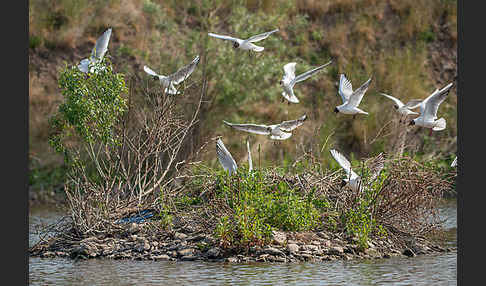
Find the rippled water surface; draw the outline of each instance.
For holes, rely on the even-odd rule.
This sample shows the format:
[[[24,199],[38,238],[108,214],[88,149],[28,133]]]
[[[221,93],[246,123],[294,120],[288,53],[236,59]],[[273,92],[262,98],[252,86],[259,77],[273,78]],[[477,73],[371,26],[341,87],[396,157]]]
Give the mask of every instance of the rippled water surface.
[[[411,258],[394,258],[365,261],[335,261],[316,263],[282,264],[261,263],[239,264],[195,262],[136,261],[96,259],[77,261],[61,258],[41,258],[33,257],[29,258],[29,285],[185,285],[330,285],[457,285],[457,252],[451,252],[438,254],[419,256]],[[456,202],[447,202],[441,209],[441,216],[448,219],[443,225],[451,230],[449,245],[456,245],[455,231],[457,221]],[[32,229],[37,224],[54,222],[61,214],[41,208],[31,210],[29,221]],[[31,245],[38,238],[32,235],[29,240]]]

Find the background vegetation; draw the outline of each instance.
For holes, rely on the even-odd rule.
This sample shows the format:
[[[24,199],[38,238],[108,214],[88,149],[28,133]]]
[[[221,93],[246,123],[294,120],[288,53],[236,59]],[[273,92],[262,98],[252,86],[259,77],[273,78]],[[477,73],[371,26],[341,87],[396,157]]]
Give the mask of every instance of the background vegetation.
[[[114,28],[108,49],[115,72],[125,74],[130,87],[130,78],[146,82],[151,79],[141,70],[144,64],[163,74],[171,73],[192,60],[196,54],[201,54],[201,63],[188,82],[198,81],[204,72],[207,79],[207,92],[187,150],[193,152],[216,135],[220,135],[237,162],[246,162],[245,140],[248,134],[233,130],[222,124],[222,119],[233,122],[275,123],[307,114],[309,119],[291,137],[274,148],[274,143],[263,136],[250,135],[252,152],[259,155],[262,166],[278,165],[285,167],[304,154],[310,154],[324,166],[336,166],[328,151],[333,147],[355,159],[372,156],[382,151],[395,152],[400,135],[391,102],[377,93],[384,91],[405,101],[414,98],[425,98],[432,91],[454,81],[456,76],[457,20],[456,1],[436,0],[372,0],[232,1],[210,0],[188,1],[122,0],[101,1],[29,0],[29,142],[30,186],[42,189],[59,188],[63,180],[63,158],[48,145],[49,119],[64,101],[58,83],[60,72],[66,64],[73,65],[88,56],[98,36],[109,27]],[[446,130],[429,135],[429,131],[415,127],[405,134],[405,152],[423,161],[439,160],[439,165],[445,166],[452,161],[456,148],[456,86],[437,112],[447,120]],[[370,116],[351,117],[331,112],[340,100],[336,93],[339,73],[345,73],[356,88],[372,74],[373,81],[362,103],[362,107]],[[289,105],[281,101],[279,81],[283,74],[283,65],[292,61],[297,62],[296,74],[331,60],[333,64],[315,76],[296,86],[295,93],[302,103]],[[207,32],[234,35],[243,38],[276,28],[281,30],[262,42],[265,52],[253,56],[233,50],[230,43],[208,37]],[[197,156],[209,166],[218,166],[214,148],[205,148]],[[143,106],[143,97],[133,97],[130,105]],[[182,103],[191,99],[181,97]]]

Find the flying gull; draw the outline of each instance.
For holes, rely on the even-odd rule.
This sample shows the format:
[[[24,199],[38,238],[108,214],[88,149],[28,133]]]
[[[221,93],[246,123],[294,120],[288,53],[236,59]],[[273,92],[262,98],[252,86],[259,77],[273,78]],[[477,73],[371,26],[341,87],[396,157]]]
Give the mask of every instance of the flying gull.
[[[298,99],[295,95],[293,89],[294,85],[297,83],[305,80],[320,70],[332,63],[332,59],[331,61],[325,64],[307,71],[295,77],[295,69],[296,63],[292,62],[287,64],[283,67],[284,73],[282,80],[280,81],[280,85],[283,86],[283,90],[282,95],[288,102],[295,103],[299,103]]]
[[[111,36],[112,28],[108,28],[97,40],[95,46],[92,51],[90,57],[85,59],[81,60],[79,65],[77,66],[80,71],[84,73],[90,72],[94,72],[94,67],[89,67],[90,65],[102,60],[102,59],[107,51],[108,46],[109,42]]]
[[[278,124],[269,125],[257,124],[236,124],[223,121],[226,124],[236,129],[247,132],[256,134],[265,135],[270,135],[270,139],[279,140],[284,140],[290,138],[292,135],[291,131],[298,127],[302,125],[308,116],[304,115],[299,118],[295,120],[284,121]]]
[[[252,43],[260,41],[267,38],[270,34],[277,32],[280,29],[276,29],[271,31],[256,35],[249,38],[245,40],[229,36],[224,35],[220,35],[212,33],[208,33],[209,36],[217,38],[231,41],[234,43],[233,46],[235,49],[238,48],[244,50],[252,50],[256,52],[260,52],[264,50],[264,47],[258,46]]]
[[[360,114],[364,114],[368,115],[368,113],[358,108],[358,106],[360,103],[371,82],[372,78],[371,77],[360,87],[357,90],[353,91],[351,82],[346,78],[345,74],[341,74],[340,77],[339,88],[338,92],[342,99],[343,104],[335,107],[334,112],[337,113],[339,112],[345,114],[349,114],[353,115]]]
[[[201,59],[198,54],[191,63],[181,68],[173,74],[167,76],[156,74],[152,69],[145,65],[143,68],[146,73],[154,77],[155,80],[159,80],[160,82],[165,88],[164,92],[173,95],[181,93],[173,86],[179,84],[190,76],[195,69]]]

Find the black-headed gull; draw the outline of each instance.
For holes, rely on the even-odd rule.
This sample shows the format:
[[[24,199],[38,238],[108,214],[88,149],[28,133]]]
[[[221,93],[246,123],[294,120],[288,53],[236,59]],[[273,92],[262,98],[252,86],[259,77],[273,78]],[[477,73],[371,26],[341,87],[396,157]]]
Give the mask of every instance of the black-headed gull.
[[[265,135],[270,135],[270,138],[276,140],[284,140],[290,138],[292,135],[291,131],[303,124],[307,117],[308,116],[304,115],[299,118],[295,120],[284,121],[278,124],[269,125],[249,124],[237,124],[226,122],[228,121],[222,121],[226,124],[238,130],[256,134]]]
[[[294,85],[297,83],[305,80],[320,70],[332,63],[332,59],[331,61],[325,64],[318,67],[312,69],[296,76],[295,75],[295,69],[296,63],[292,62],[287,64],[283,67],[284,73],[282,80],[281,79],[280,84],[283,88],[282,96],[289,102],[294,103],[299,103],[298,99],[295,95],[293,89]]]
[[[420,116],[412,120],[408,125],[415,125],[427,128],[429,128],[434,131],[440,131],[446,129],[446,121],[443,117],[437,120],[437,113],[439,105],[443,102],[449,93],[453,83],[451,83],[439,90],[436,90],[424,100],[420,103]]]
[[[227,149],[224,144],[222,140],[219,138],[216,142],[216,151],[218,159],[220,163],[226,171],[228,171],[230,176],[236,173],[237,169],[237,165],[231,154]]]
[[[244,50],[252,50],[256,52],[260,52],[264,50],[264,47],[258,46],[252,43],[260,41],[266,38],[271,34],[276,32],[280,29],[276,29],[271,31],[256,35],[249,38],[245,40],[229,36],[224,35],[220,35],[212,33],[208,33],[209,36],[221,39],[233,41],[234,42],[233,46],[235,49],[238,48]]]
[[[108,46],[112,31],[112,28],[108,28],[97,40],[95,46],[92,51],[90,57],[85,59],[81,60],[79,65],[77,66],[80,71],[84,73],[87,73],[88,71],[93,72],[93,67],[89,68],[90,64],[94,64],[96,62],[100,61],[104,56],[107,51]]]
[[[362,182],[361,177],[356,174],[351,168],[351,164],[347,158],[336,150],[331,148],[330,152],[331,154],[341,167],[345,170],[346,174],[346,178],[344,178],[340,187],[349,186],[353,191],[357,191],[362,188]],[[384,166],[383,154],[380,152],[377,163],[378,163],[373,172],[369,180],[370,183],[376,178],[383,168]]]
[[[165,93],[173,95],[181,93],[173,86],[180,83],[189,77],[195,69],[198,64],[200,59],[198,54],[191,63],[181,68],[176,72],[168,76],[160,75],[155,72],[147,66],[145,65],[143,68],[146,73],[154,77],[155,80],[159,80],[161,84],[165,87]]]
[[[338,92],[341,97],[343,104],[335,107],[334,112],[337,113],[339,112],[345,114],[352,114],[350,115],[363,114],[368,115],[368,113],[358,108],[359,105],[373,78],[371,77],[357,89],[353,91],[351,82],[350,82],[343,73],[340,76],[339,88]]]
[[[403,102],[396,98],[390,95],[383,93],[379,93],[395,102],[394,107],[401,116],[406,118],[407,116],[412,115],[417,115],[420,114],[411,110],[419,107],[422,100],[416,99],[411,100],[405,104]],[[401,123],[402,119],[400,119]]]

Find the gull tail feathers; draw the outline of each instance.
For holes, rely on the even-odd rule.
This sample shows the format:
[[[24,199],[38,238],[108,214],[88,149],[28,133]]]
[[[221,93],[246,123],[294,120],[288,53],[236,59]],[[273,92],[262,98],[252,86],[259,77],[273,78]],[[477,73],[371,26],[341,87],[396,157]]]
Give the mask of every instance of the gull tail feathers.
[[[432,130],[435,131],[440,131],[445,129],[446,127],[446,120],[443,118],[441,118],[436,121],[436,125],[434,126]]]

